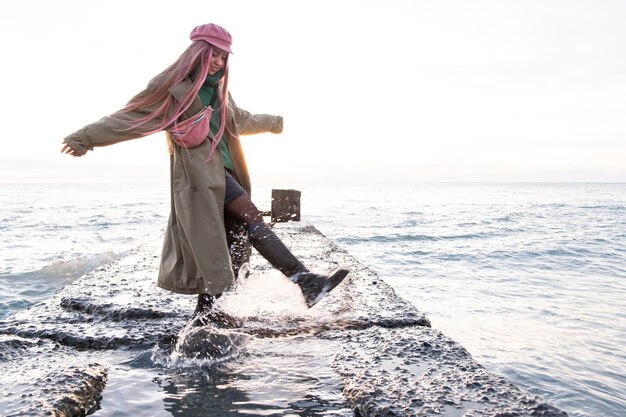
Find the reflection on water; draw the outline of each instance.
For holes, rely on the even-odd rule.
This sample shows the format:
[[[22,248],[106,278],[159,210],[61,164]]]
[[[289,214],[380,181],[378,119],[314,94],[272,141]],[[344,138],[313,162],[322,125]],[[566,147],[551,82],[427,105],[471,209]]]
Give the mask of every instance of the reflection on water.
[[[246,353],[227,362],[190,368],[180,368],[163,376],[159,383],[165,393],[164,398],[165,408],[174,415],[189,416],[204,416],[209,411],[221,416],[250,415],[264,416],[269,415],[334,416],[352,416],[353,412],[343,398],[338,377],[329,368],[335,347],[331,342],[324,343],[317,340],[313,343],[307,338],[292,337],[287,340],[273,339],[256,339],[246,346]]]
[[[307,336],[292,336],[280,338],[259,338],[239,335],[236,331],[218,329],[193,330],[191,337],[202,335],[208,336],[202,345],[190,346],[192,358],[185,357],[181,351],[170,352],[156,348],[151,352],[141,354],[127,367],[118,367],[111,371],[109,382],[95,415],[101,417],[140,415],[160,416],[169,415],[190,417],[211,415],[222,416],[239,416],[243,414],[253,416],[354,416],[353,412],[343,397],[339,377],[330,367],[333,358],[337,351],[337,345],[335,341]],[[194,347],[204,352],[206,348],[215,355],[226,344],[228,340],[237,340],[237,353],[221,351],[229,355],[221,358],[205,356],[201,358],[194,354]],[[210,341],[217,341],[217,346],[209,347]]]

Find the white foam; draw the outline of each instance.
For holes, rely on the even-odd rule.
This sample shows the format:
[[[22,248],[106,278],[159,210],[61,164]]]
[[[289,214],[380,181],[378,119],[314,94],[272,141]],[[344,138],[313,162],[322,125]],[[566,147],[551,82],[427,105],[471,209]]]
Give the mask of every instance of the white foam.
[[[48,277],[63,277],[67,279],[75,279],[103,265],[113,262],[126,254],[126,252],[119,253],[109,252],[79,257],[71,259],[54,261],[54,262],[41,268],[39,272]]]
[[[235,290],[227,293],[219,300],[220,307],[240,317],[246,317],[271,316],[281,320],[295,315],[297,316],[308,315],[310,311],[307,307],[302,294],[298,286],[275,269],[261,273],[252,272],[248,278],[242,279]]]

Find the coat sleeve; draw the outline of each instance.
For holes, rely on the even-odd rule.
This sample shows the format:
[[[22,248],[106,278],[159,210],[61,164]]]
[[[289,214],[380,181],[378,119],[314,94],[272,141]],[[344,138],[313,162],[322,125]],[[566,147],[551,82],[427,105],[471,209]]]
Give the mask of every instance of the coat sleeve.
[[[249,135],[268,132],[273,133],[281,133],[283,129],[283,117],[279,116],[264,114],[252,114],[249,112],[238,107],[235,103],[231,96],[229,99],[229,103],[232,110],[237,129],[239,135]]]
[[[87,151],[92,150],[96,147],[106,146],[129,140],[147,136],[143,132],[157,129],[161,123],[161,119],[155,119],[143,125],[141,131],[134,129],[128,129],[128,122],[122,121],[107,115],[98,121],[87,125],[64,138],[63,142],[69,145],[79,155],[84,155]],[[130,120],[135,120],[148,114],[157,107],[152,107],[124,113],[124,117]]]

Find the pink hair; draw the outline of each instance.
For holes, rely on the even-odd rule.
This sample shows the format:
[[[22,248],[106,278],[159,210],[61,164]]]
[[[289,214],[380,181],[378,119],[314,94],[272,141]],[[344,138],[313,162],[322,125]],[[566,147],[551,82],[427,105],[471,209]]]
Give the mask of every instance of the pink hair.
[[[151,80],[147,89],[131,99],[124,108],[110,116],[129,125],[121,130],[129,130],[134,129],[145,136],[167,129],[189,108],[208,75],[210,62],[214,46],[204,41],[194,41],[180,56],[174,63]],[[220,112],[220,128],[214,137],[209,158],[213,157],[216,148],[226,128],[226,121],[228,102],[228,55],[224,63],[224,75],[221,81]],[[183,98],[179,102],[170,94],[169,89],[187,78],[192,78],[192,86]],[[154,111],[140,118],[131,118],[126,115],[130,112],[155,106],[159,106]],[[155,128],[151,121],[160,121],[159,125]],[[173,111],[169,110],[173,107]]]

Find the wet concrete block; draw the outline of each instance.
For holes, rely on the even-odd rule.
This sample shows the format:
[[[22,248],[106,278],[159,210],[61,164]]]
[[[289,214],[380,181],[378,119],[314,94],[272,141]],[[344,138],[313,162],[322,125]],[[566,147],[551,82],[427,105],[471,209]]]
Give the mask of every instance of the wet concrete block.
[[[116,349],[122,347],[138,348],[152,345],[160,340],[172,338],[184,325],[195,305],[195,297],[175,295],[157,288],[155,284],[160,258],[149,254],[158,253],[160,242],[155,242],[141,247],[113,263],[94,270],[53,296],[24,311],[19,312],[0,322],[0,334],[11,334],[27,338],[44,338],[79,349]]]
[[[161,311],[148,308],[126,306],[122,307],[111,303],[98,304],[92,299],[84,297],[63,297],[60,302],[60,306],[68,310],[72,310],[95,316],[99,316],[113,321],[134,320],[153,320],[171,317],[178,317],[177,313]]]
[[[445,416],[484,417],[503,417],[507,416],[530,417],[565,417],[565,413],[548,404],[540,398],[519,389],[511,382],[488,371],[473,359],[462,346],[435,330],[425,327],[395,328],[372,327],[366,330],[352,333],[347,337],[340,354],[336,356],[333,366],[343,379],[345,397],[354,407],[359,416],[390,416],[417,417],[437,415]]]
[[[391,286],[387,284],[372,270],[361,263],[344,249],[338,246],[327,238],[318,230],[314,227],[295,223],[282,223],[275,226],[275,232],[285,243],[303,262],[307,267],[316,272],[332,271],[340,267],[348,267],[351,271],[347,278],[332,292],[314,308],[322,308],[347,321],[375,324],[385,327],[396,327],[400,325],[410,325],[431,326],[428,318],[411,304],[397,295]]]
[[[0,379],[0,413],[5,416],[83,416],[95,405],[105,387],[107,379],[107,370],[105,366],[94,362],[83,362],[82,358],[77,358],[76,352],[45,340],[36,340],[28,341],[19,337],[5,335],[0,338],[0,357],[4,357]]]
[[[258,314],[265,306],[258,299],[260,287],[265,292],[268,280],[275,280],[273,298],[290,289],[294,297],[301,297],[296,285],[276,272],[258,255],[252,256],[250,268],[256,280],[262,283],[249,298],[241,298],[246,286],[243,280],[231,298],[236,316],[245,319],[240,327],[224,330],[214,323],[194,329],[189,322],[197,297],[169,293],[156,287],[161,241],[150,242],[112,263],[87,274],[49,299],[0,321],[0,415],[85,415],[96,401],[106,383],[107,367],[122,366],[152,367],[159,363],[174,375],[188,375],[178,365],[209,364],[230,379],[227,366],[219,368],[227,359],[244,364],[256,359],[254,375],[276,372],[277,367],[267,367],[267,353],[270,349],[280,365],[290,356],[301,360],[302,350],[312,349],[305,362],[315,361],[320,344],[329,349],[328,358],[339,351],[327,372],[342,380],[345,399],[355,410],[355,416],[538,416],[553,417],[566,415],[535,397],[522,391],[506,380],[488,372],[458,344],[430,327],[430,323],[423,313],[400,297],[372,271],[313,227],[297,223],[280,223],[274,230],[302,261],[314,272],[332,271],[340,266],[351,268],[350,274],[337,288],[309,311],[289,296],[286,312],[277,308],[278,314]],[[209,401],[202,392],[196,399],[205,406]],[[225,408],[238,409],[236,404],[224,399]],[[218,300],[227,306],[229,295]],[[252,306],[242,306],[242,300],[249,300]]]

